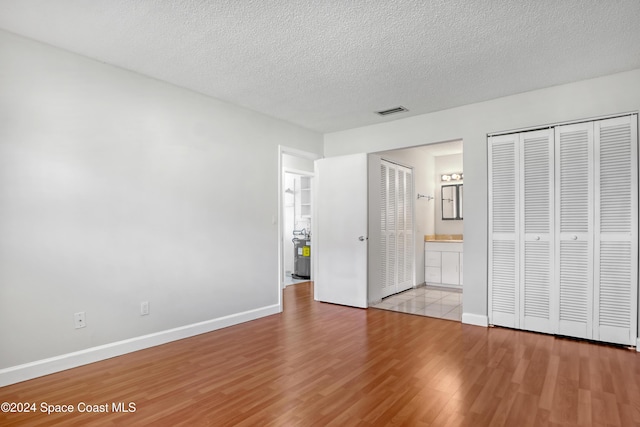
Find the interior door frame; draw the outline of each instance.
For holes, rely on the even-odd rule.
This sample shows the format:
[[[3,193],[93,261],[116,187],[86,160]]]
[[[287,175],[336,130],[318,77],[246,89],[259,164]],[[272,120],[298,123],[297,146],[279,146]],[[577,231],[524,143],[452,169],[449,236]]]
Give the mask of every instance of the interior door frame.
[[[278,193],[277,197],[278,203],[277,237],[278,245],[278,277],[277,281],[278,309],[281,313],[283,309],[282,302],[282,292],[284,281],[284,244],[283,240],[284,218],[284,211],[283,207],[284,199],[283,195],[284,189],[284,182],[283,178],[284,170],[284,165],[283,156],[287,155],[313,161],[324,157],[319,154],[302,150],[295,148],[282,145],[278,145]],[[312,185],[311,197],[312,209],[312,231],[313,229],[313,221],[315,206],[316,204]],[[312,276],[315,276],[313,257],[315,251],[312,250]],[[273,218],[274,226],[277,220]],[[313,176],[313,171],[309,174]]]

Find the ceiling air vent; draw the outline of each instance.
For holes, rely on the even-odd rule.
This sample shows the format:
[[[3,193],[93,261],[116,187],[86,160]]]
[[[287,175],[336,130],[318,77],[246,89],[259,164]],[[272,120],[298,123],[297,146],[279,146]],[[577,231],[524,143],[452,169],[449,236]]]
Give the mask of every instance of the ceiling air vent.
[[[398,106],[393,108],[381,111],[377,111],[376,113],[381,116],[385,116],[398,113],[406,112],[409,110],[408,109],[402,106]]]

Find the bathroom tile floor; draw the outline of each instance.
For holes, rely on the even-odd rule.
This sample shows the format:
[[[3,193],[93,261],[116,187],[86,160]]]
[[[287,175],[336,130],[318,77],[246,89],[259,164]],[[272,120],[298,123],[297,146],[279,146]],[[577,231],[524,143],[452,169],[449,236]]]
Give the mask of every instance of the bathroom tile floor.
[[[437,287],[425,286],[414,288],[385,298],[379,303],[370,307],[375,308],[382,309],[412,314],[433,317],[457,321],[461,321],[462,307],[462,293],[460,290]]]

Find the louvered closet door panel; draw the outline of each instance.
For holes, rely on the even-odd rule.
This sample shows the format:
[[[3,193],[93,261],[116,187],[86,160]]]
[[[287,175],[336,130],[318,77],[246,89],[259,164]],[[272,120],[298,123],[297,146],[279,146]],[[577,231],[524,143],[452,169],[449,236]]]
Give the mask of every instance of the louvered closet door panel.
[[[412,287],[414,282],[413,192],[413,179],[412,170],[383,160],[381,166],[381,253],[382,298]]]
[[[402,243],[398,243],[398,255],[402,258],[402,262],[398,266],[398,292],[411,288],[414,284],[414,249],[413,226],[413,179],[411,169],[398,166],[398,170],[399,176],[402,176],[402,185],[400,185],[398,190],[399,196],[399,208],[402,204],[402,225],[398,230],[402,235]]]
[[[519,228],[517,189],[519,180],[517,164],[519,158],[518,149],[519,135],[502,135],[489,138],[488,143],[489,177],[489,237],[489,320],[490,324],[512,327],[519,327],[519,294],[518,245],[517,232]]]
[[[387,220],[388,230],[388,244],[387,248],[388,276],[387,281],[390,293],[396,293],[397,291],[396,281],[397,269],[397,237],[396,233],[397,225],[397,177],[395,169],[390,167],[389,169],[388,182]]]
[[[390,231],[389,210],[389,174],[395,172],[389,168],[387,164],[383,162],[380,166],[381,170],[381,192],[380,197],[381,203],[380,210],[381,214],[380,253],[381,266],[382,298],[395,293],[395,283],[391,274],[393,267],[389,265],[390,238],[390,234],[395,233],[395,229]]]
[[[593,123],[558,126],[555,131],[556,195],[556,258],[557,262],[556,275],[555,299],[558,303],[558,334],[592,339],[593,297],[593,211],[594,207],[593,194]]]
[[[523,237],[520,263],[522,267],[520,271],[521,294],[520,303],[521,328],[548,333],[556,332],[552,317],[554,302],[551,297],[553,278],[553,244],[552,240],[553,230],[554,156],[553,130],[547,129],[523,133],[520,137],[520,154],[521,158],[520,179],[520,208]]]
[[[405,180],[406,178],[404,170],[399,168],[396,170],[397,176],[397,246],[396,250],[397,256],[397,277],[398,291],[401,290],[399,285],[405,283],[405,264],[406,260],[405,255],[405,240],[406,236],[405,231],[405,192],[404,188],[406,183]]]
[[[637,296],[638,203],[637,148],[637,115],[595,122],[594,135],[595,140],[596,188],[595,234],[594,315],[594,339],[635,346],[636,334]]]

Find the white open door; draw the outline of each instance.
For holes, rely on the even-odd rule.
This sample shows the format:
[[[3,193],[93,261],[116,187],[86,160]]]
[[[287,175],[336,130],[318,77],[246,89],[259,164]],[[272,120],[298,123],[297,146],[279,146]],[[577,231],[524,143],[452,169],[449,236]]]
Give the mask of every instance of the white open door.
[[[366,153],[315,160],[316,207],[315,232],[313,238],[313,246],[316,254],[315,299],[320,301],[363,308],[367,308],[367,186],[368,178]]]

